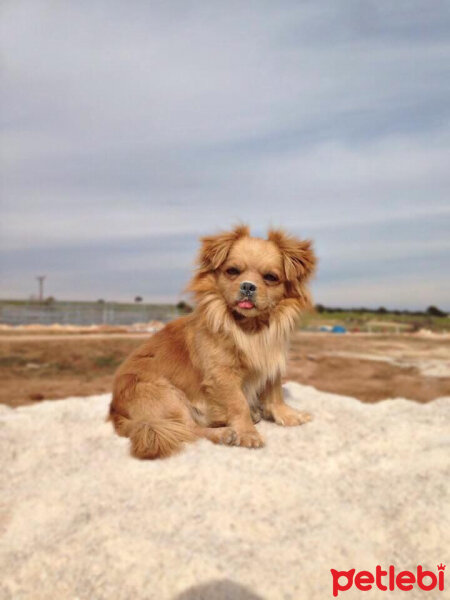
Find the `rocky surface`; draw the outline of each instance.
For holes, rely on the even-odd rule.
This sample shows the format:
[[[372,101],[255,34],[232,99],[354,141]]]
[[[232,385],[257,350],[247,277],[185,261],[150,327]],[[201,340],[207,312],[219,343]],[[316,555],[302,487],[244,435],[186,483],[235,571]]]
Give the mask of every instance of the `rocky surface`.
[[[282,428],[268,422],[257,425],[268,443],[263,450],[217,447],[203,440],[189,446],[175,458],[142,463],[129,457],[127,440],[116,437],[105,419],[109,395],[53,401],[16,409],[0,406],[1,503],[0,508],[0,598],[19,600],[121,600],[264,599],[321,600],[332,597],[331,568],[374,571],[377,564],[412,570],[419,564],[436,572],[436,565],[449,559],[450,398],[441,398],[425,405],[399,399],[370,404],[291,383],[285,386],[286,401],[313,414],[315,420],[299,428]],[[386,598],[387,594],[376,589],[362,593],[354,588],[338,595],[343,598]],[[429,596],[416,588],[407,594],[408,599]],[[405,597],[405,592],[393,591],[388,597]]]

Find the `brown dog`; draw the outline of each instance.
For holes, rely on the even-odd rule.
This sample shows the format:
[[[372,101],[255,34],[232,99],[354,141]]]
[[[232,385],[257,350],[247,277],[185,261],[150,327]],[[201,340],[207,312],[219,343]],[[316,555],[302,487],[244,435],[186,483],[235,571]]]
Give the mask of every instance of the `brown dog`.
[[[285,426],[300,425],[310,417],[286,405],[283,400],[281,378],[285,368],[288,340],[299,315],[311,303],[305,285],[314,270],[315,258],[310,242],[296,239],[278,230],[270,230],[267,240],[251,237],[247,227],[241,226],[231,231],[202,239],[198,269],[188,288],[195,295],[196,307],[191,314],[171,322],[136,350],[120,367],[115,377],[110,416],[118,434],[131,438],[132,455],[141,458],[165,457],[175,452],[184,443],[203,436],[213,442],[252,448],[262,447],[264,443],[253,423],[263,417]]]

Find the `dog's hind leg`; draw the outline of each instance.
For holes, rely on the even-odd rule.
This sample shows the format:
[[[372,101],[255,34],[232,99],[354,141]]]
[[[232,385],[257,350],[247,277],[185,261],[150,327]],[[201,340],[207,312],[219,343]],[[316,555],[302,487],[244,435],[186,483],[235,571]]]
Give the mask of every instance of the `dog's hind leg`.
[[[152,459],[170,456],[182,448],[183,443],[194,441],[198,436],[195,430],[196,424],[191,415],[187,399],[181,390],[175,387],[167,380],[163,378],[150,382],[134,381],[132,388],[128,390],[126,399],[115,394],[110,413],[117,432],[130,438],[132,456],[143,459]]]
[[[181,449],[183,443],[193,441],[199,438],[204,438],[216,444],[236,445],[239,439],[233,427],[207,427],[198,423],[204,420],[198,416],[182,391],[172,385],[168,380],[161,378],[153,382],[140,382],[132,375],[122,375],[117,384],[110,410],[110,417],[118,434],[130,438],[132,456],[143,459],[155,459],[169,456]]]

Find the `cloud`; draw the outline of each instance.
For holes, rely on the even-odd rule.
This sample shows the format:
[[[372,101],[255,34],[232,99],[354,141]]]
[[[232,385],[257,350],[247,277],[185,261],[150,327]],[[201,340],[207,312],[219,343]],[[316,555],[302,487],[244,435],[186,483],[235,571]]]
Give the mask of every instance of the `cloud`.
[[[398,297],[410,306],[422,305],[427,288],[426,302],[450,306],[450,294],[428,274],[438,268],[444,276],[448,226],[450,77],[449,12],[443,3],[350,2],[339,6],[334,2],[196,2],[140,3],[104,2],[55,4],[47,1],[19,1],[5,4],[1,35],[4,59],[2,123],[1,294],[5,296],[29,294],[31,273],[38,267],[49,273],[49,284],[59,296],[96,298],[102,285],[112,297],[129,297],[125,274],[148,272],[153,284],[144,287],[145,295],[175,297],[185,281],[199,235],[244,219],[260,234],[271,224],[282,225],[296,233],[315,238],[321,262],[316,290],[331,299],[339,283],[352,278],[353,304],[360,304],[376,264],[390,259],[411,292]],[[395,296],[395,280],[381,270],[372,303],[387,304]],[[424,262],[419,278],[416,267],[418,254]],[[69,275],[84,272],[83,279]]]

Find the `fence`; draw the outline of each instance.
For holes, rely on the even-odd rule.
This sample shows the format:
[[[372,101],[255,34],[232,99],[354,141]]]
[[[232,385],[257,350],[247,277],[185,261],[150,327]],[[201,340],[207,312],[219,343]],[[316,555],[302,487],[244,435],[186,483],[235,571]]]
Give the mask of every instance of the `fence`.
[[[40,324],[45,325],[55,324],[88,325],[97,324],[120,325],[129,325],[139,322],[148,322],[152,320],[168,321],[178,315],[176,307],[172,306],[144,305],[140,306],[113,304],[82,304],[56,303],[49,305],[44,305],[36,303],[22,304],[6,304],[0,304],[0,323],[12,325]]]

